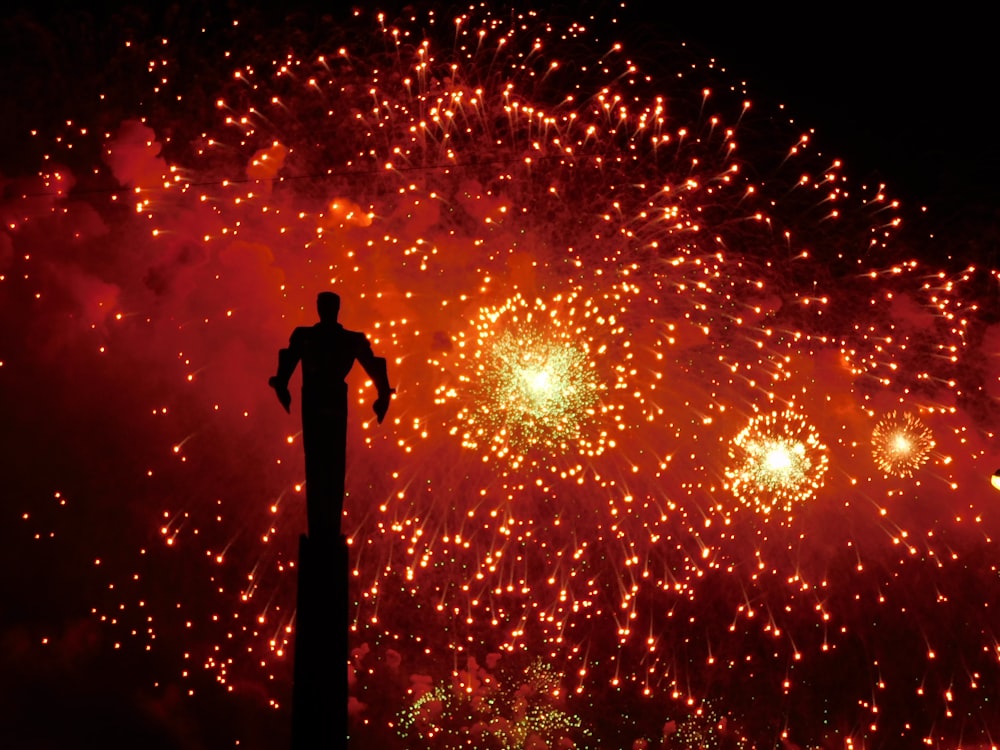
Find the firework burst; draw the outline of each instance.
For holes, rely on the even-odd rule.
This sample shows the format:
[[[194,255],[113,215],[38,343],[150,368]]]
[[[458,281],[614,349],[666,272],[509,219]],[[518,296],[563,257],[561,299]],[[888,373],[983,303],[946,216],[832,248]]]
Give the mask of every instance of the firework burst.
[[[531,304],[518,295],[497,308],[480,309],[469,342],[461,331],[455,344],[457,363],[465,368],[457,377],[457,386],[439,385],[436,397],[444,403],[460,396],[468,403],[458,410],[455,420],[467,428],[461,432],[462,446],[476,450],[483,448],[511,462],[511,468],[517,470],[530,453],[535,464],[539,455],[550,457],[574,452],[585,459],[596,457],[615,444],[613,434],[614,408],[602,397],[621,387],[607,344],[599,344],[587,328],[598,330],[602,339],[612,341],[624,332],[612,317],[605,318],[593,302],[578,299],[573,293],[547,304],[538,298]]]
[[[734,464],[725,472],[729,482],[727,487],[742,504],[767,515],[777,508],[789,513],[796,503],[810,501],[822,487],[828,466],[828,452],[814,430],[801,415],[789,410],[757,415],[734,437],[729,455]]]
[[[872,432],[872,456],[879,468],[885,473],[908,478],[925,463],[934,447],[934,441],[931,431],[918,417],[910,413],[897,414],[893,410],[879,421]]]

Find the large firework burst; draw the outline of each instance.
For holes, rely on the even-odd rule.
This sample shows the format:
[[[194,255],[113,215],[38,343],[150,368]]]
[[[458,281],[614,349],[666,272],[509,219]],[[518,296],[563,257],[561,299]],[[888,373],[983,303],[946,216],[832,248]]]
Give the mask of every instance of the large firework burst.
[[[613,320],[604,318],[595,304],[571,294],[547,304],[538,298],[531,304],[518,295],[497,308],[480,309],[471,341],[465,341],[465,331],[459,331],[455,357],[465,368],[459,372],[456,383],[437,386],[437,396],[444,401],[461,397],[464,401],[454,420],[467,428],[461,431],[463,446],[476,450],[483,448],[511,461],[516,470],[529,453],[547,458],[573,452],[585,459],[602,454],[606,448],[613,445],[614,406],[602,402],[602,395],[617,388],[615,366],[607,362],[613,355],[604,341],[613,341],[624,332]],[[588,328],[597,330],[597,341]]]

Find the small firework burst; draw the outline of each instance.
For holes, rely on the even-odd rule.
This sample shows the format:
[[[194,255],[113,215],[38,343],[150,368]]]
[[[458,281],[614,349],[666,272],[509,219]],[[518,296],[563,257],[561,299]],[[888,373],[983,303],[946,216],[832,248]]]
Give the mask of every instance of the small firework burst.
[[[537,660],[521,670],[505,669],[495,654],[487,657],[485,665],[480,665],[475,658],[469,658],[466,669],[455,673],[450,685],[420,685],[412,704],[400,712],[397,730],[400,736],[417,747],[464,748],[476,743],[505,750],[539,746],[573,747],[590,733],[580,716],[567,712],[561,686],[562,675],[547,663]]]
[[[885,474],[903,477],[909,477],[928,460],[930,452],[935,445],[931,431],[918,417],[908,412],[902,414],[892,411],[883,417],[875,427],[872,433],[872,453],[875,463]]]
[[[729,455],[733,462],[726,472],[727,486],[741,503],[766,515],[778,507],[789,513],[795,503],[809,501],[822,486],[828,463],[827,450],[810,424],[793,410],[756,415],[733,440]]]
[[[707,750],[715,748],[728,747],[740,750],[749,747],[747,740],[731,727],[728,717],[719,714],[711,703],[707,701],[698,707],[682,720],[669,722],[665,728],[665,746],[672,748],[696,748]]]

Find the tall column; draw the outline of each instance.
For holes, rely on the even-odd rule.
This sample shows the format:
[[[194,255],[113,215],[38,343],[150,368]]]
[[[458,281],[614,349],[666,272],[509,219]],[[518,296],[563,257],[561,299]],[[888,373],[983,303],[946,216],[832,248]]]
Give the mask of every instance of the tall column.
[[[303,390],[302,408],[306,474],[307,534],[300,536],[296,624],[295,629],[292,713],[292,750],[347,748],[348,720],[347,714],[348,616],[348,555],[346,539],[340,532],[343,509],[346,458],[347,384],[333,384],[318,396]]]

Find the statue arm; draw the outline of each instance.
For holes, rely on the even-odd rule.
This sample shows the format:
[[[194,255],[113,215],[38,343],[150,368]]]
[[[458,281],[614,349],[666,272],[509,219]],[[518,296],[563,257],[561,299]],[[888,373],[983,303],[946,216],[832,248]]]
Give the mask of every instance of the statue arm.
[[[277,373],[268,380],[269,386],[274,389],[279,400],[286,412],[290,411],[291,395],[287,385],[301,358],[301,343],[296,330],[291,336],[289,347],[279,350]]]
[[[377,390],[378,396],[372,407],[380,424],[387,413],[392,394],[396,392],[390,385],[387,370],[387,362],[385,358],[375,356],[366,337],[358,348],[357,359],[366,373],[372,380]]]

